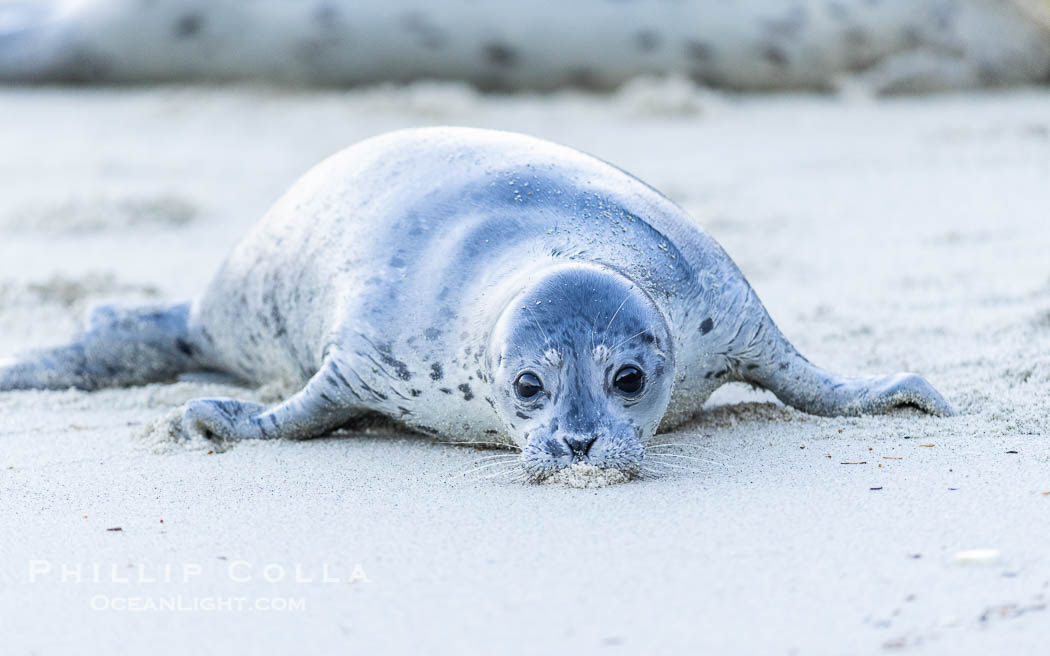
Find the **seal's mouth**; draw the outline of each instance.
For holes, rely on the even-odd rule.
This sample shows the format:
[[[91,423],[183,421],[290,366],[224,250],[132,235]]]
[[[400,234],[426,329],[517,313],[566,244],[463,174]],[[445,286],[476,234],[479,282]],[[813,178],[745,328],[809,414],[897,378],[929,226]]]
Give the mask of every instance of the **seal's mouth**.
[[[638,477],[643,467],[644,450],[637,429],[631,428],[617,433],[604,432],[599,436],[586,439],[577,434],[546,436],[534,436],[523,450],[522,464],[529,482],[562,484],[572,487],[598,487],[628,481]]]

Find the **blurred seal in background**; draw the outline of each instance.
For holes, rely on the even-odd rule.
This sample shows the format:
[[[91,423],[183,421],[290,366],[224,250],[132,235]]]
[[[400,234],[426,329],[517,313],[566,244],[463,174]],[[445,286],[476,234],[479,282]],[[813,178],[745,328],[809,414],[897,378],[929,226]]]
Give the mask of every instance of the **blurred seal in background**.
[[[254,80],[309,85],[346,85],[427,78],[461,80],[492,90],[614,87],[637,75],[686,74],[701,85],[739,90],[831,89],[844,80],[859,80],[878,93],[916,92],[1045,82],[1050,76],[1050,0],[740,0],[732,2],[638,0],[633,2],[536,0],[526,3],[497,0],[354,0],[287,1],[283,0],[0,0],[0,80],[26,82],[132,83],[141,82]]]

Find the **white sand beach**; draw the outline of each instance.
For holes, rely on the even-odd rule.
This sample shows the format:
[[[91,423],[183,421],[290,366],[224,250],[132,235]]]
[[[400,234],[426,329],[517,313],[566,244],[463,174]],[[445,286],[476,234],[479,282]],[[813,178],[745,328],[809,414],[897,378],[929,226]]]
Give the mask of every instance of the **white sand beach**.
[[[127,390],[0,393],[0,652],[7,654],[120,653],[184,654],[389,653],[1040,654],[1050,642],[1050,94],[1042,90],[888,100],[819,96],[734,97],[697,90],[686,82],[641,80],[610,96],[581,94],[484,96],[460,85],[427,83],[342,92],[235,88],[0,88],[0,357],[67,340],[93,304],[177,301],[199,293],[237,239],[300,174],[324,157],[364,137],[406,126],[455,124],[522,131],[589,151],[639,176],[681,204],[736,260],[784,333],[812,361],[843,373],[921,372],[956,406],[957,416],[939,419],[906,408],[877,418],[818,418],[786,408],[771,395],[735,385],[721,389],[696,422],[661,439],[681,446],[683,468],[665,477],[594,489],[514,484],[472,470],[493,453],[384,430],[305,441],[241,442],[222,452],[205,444],[166,442],[156,423],[191,397],[266,394],[197,379]]]

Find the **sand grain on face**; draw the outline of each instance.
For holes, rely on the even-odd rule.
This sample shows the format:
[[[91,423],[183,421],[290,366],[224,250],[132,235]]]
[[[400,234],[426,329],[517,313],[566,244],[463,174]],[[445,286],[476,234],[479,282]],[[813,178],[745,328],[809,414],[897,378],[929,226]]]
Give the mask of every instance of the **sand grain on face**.
[[[545,479],[544,484],[560,485],[572,488],[599,488],[627,482],[630,476],[619,470],[599,468],[588,464],[578,463],[566,468],[559,470]]]

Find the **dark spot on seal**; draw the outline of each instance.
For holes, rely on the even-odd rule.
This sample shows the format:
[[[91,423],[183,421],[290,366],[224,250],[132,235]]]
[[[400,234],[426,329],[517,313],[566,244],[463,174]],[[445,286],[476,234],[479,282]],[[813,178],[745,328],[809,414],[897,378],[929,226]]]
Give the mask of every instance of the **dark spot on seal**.
[[[339,369],[335,361],[331,361],[331,370],[335,377],[341,382],[344,387],[350,388],[351,386],[345,377]]]
[[[210,344],[214,344],[214,338],[211,334],[206,328],[202,327],[200,331],[201,336]]]
[[[946,3],[939,3],[933,6],[934,21],[938,30],[945,31],[951,29],[957,17],[958,8],[953,5]]]
[[[437,363],[433,363],[431,366],[430,378],[435,381],[443,378],[443,369],[441,364]]]
[[[1002,77],[1000,71],[986,64],[978,65],[978,78],[983,86],[998,86],[1002,81]]]
[[[395,368],[396,373],[399,379],[407,381],[411,379],[412,375],[406,364],[389,356],[383,355],[383,362]]]
[[[902,35],[903,47],[906,49],[914,49],[919,47],[922,42],[922,31],[917,26],[909,26],[904,28]]]
[[[204,25],[204,18],[200,14],[190,13],[182,16],[176,21],[173,27],[173,32],[176,38],[183,39],[194,37],[200,33]]]
[[[457,389],[459,389],[463,394],[464,400],[468,401],[473,400],[474,396],[470,387],[469,384],[464,383],[459,385]]]
[[[432,327],[425,330],[424,333],[425,338],[430,341],[433,341],[438,339],[442,333],[442,331],[436,328]]]
[[[105,55],[85,47],[74,47],[68,58],[65,69],[60,72],[56,80],[61,82],[84,83],[96,82],[107,78],[113,67],[111,59]]]
[[[586,68],[576,68],[567,71],[567,81],[569,85],[590,90],[597,90],[602,86],[598,77],[592,69]]]
[[[709,317],[701,322],[699,329],[701,334],[705,335],[710,332],[713,328],[713,319]]]
[[[403,362],[392,356],[392,347],[388,344],[373,345],[380,357],[383,364],[394,369],[396,376],[402,380],[407,380],[411,379],[412,375],[407,365]]]
[[[843,38],[845,42],[849,47],[857,49],[864,48],[870,44],[870,40],[866,31],[859,27],[852,27],[843,32]]]
[[[332,29],[336,27],[339,20],[339,8],[333,4],[327,2],[323,2],[317,6],[313,13],[313,18],[316,23],[324,29]]]
[[[413,397],[417,397],[421,395],[422,394],[421,390],[412,388],[414,389],[409,390],[410,395]]]
[[[769,63],[779,68],[785,68],[789,63],[789,58],[787,54],[781,47],[772,44],[761,47],[760,54],[762,58]]]
[[[786,370],[789,366],[789,364],[785,362],[779,365],[779,369],[782,370]]]
[[[492,65],[505,68],[513,66],[517,64],[519,57],[517,53],[512,47],[505,43],[497,42],[491,42],[486,44],[482,48],[482,53],[486,60]]]
[[[758,364],[752,363],[747,365],[747,369],[749,370],[753,370],[758,368],[759,366]]]
[[[389,260],[389,265],[394,268],[405,268],[406,264],[405,260],[399,255],[395,255]]]
[[[714,374],[715,379],[716,378],[720,378],[724,376],[728,373],[728,370],[724,369]]]
[[[410,410],[402,406],[398,406],[398,411],[399,409],[400,416],[405,416],[413,414]]]
[[[705,61],[709,60],[714,54],[713,48],[708,44],[704,42],[696,40],[687,40],[684,47],[686,56],[694,60]]]
[[[175,340],[176,348],[185,355],[192,357],[193,353],[193,349],[191,345],[183,339],[180,338]]]
[[[444,388],[439,388],[439,391],[446,394],[452,394],[452,389],[442,387]]]
[[[387,400],[388,396],[385,394],[374,389],[368,385],[362,382],[361,385],[362,389],[363,389],[377,398],[381,400]]]
[[[530,416],[520,411],[516,411],[516,416],[522,419],[526,420],[530,419]]]
[[[642,29],[635,33],[634,37],[634,41],[638,50],[644,53],[648,53],[653,51],[660,47],[662,40],[659,34],[655,30],[649,29]]]
[[[437,435],[441,432],[437,429],[429,426],[422,425],[418,425],[414,427],[421,431],[433,435]]]

